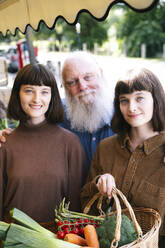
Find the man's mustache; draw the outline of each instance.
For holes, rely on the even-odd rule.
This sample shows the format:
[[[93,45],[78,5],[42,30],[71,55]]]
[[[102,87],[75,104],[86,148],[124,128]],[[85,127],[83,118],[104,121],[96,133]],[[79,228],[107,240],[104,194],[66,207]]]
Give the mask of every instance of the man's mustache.
[[[96,90],[92,89],[87,89],[89,90],[85,90],[77,94],[76,97],[81,97],[85,96],[89,94],[96,93]]]

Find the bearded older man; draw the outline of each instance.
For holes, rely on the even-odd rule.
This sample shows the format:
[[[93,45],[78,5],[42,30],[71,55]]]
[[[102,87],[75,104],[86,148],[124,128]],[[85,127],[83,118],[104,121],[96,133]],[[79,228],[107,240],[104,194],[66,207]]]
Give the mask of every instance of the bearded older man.
[[[113,106],[112,102],[111,95],[107,87],[106,82],[104,78],[103,73],[97,62],[91,54],[86,52],[73,52],[65,61],[63,65],[62,72],[63,83],[65,91],[65,97],[64,106],[66,115],[64,121],[61,125],[65,128],[70,130],[78,136],[85,151],[87,159],[88,167],[89,168],[91,160],[98,144],[103,138],[113,135],[110,124],[111,119],[113,112]]]
[[[88,169],[96,149],[96,147],[101,140],[106,137],[113,135],[110,124],[111,119],[113,112],[113,106],[112,102],[111,95],[108,89],[101,69],[91,53],[84,52],[72,52],[65,61],[63,65],[62,71],[62,75],[63,83],[65,91],[65,98],[63,101],[65,112],[65,117],[64,122],[59,125],[73,132],[78,136],[86,154]],[[5,138],[1,133],[0,138],[1,142],[5,142]],[[6,134],[11,132],[6,130]]]

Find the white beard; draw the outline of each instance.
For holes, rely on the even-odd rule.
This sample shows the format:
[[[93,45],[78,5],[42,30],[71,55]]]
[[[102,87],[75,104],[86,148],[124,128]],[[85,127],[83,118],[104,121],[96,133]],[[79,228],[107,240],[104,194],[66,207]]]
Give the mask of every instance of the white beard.
[[[66,114],[71,123],[71,128],[81,132],[86,131],[92,133],[96,131],[101,127],[107,123],[111,123],[110,122],[113,112],[113,105],[111,99],[108,88],[102,87],[93,91],[92,89],[93,94],[86,95],[87,91],[83,93],[80,93],[79,95],[75,97],[71,96],[67,90],[68,89],[65,89],[66,99]]]

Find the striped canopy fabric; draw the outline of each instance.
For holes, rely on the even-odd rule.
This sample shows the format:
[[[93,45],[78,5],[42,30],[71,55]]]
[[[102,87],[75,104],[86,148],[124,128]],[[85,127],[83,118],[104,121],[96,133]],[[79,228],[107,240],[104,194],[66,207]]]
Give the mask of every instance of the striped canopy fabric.
[[[58,17],[61,16],[70,24],[75,24],[78,13],[84,10],[88,11],[94,17],[99,20],[105,18],[111,6],[120,1],[117,0],[0,0],[0,30],[5,36],[8,29],[14,35],[17,27],[22,33],[25,33],[27,25],[31,25],[33,29],[37,30],[40,20],[44,21],[49,28],[53,27]],[[136,11],[140,11],[147,10],[153,7],[158,0],[126,0],[121,2],[123,2]]]

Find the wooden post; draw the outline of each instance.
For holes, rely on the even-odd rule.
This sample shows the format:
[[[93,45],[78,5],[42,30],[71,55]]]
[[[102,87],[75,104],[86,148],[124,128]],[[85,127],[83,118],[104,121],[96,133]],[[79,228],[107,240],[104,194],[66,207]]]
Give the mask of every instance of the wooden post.
[[[143,43],[141,46],[141,56],[142,58],[146,58],[146,44]]]
[[[123,54],[126,58],[127,56],[127,48],[125,42],[123,45]]]
[[[82,44],[83,48],[83,51],[87,51],[87,44],[85,43]]]
[[[26,34],[26,38],[28,50],[30,63],[32,63],[36,61],[35,53],[34,48],[32,42],[32,28],[29,26],[27,26],[26,32],[25,36]]]
[[[97,43],[94,43],[94,54],[97,54],[98,50],[98,48]]]

